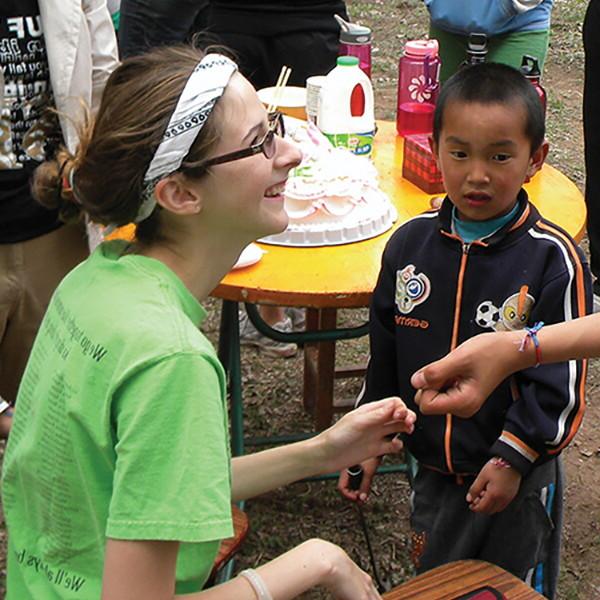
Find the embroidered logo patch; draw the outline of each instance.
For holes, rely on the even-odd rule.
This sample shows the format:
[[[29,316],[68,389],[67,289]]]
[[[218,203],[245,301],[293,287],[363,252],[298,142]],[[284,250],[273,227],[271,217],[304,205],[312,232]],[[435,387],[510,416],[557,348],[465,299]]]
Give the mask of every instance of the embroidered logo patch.
[[[528,286],[522,286],[519,292],[511,295],[504,301],[500,308],[496,307],[491,300],[484,301],[477,307],[475,319],[476,324],[485,329],[492,329],[495,331],[507,331],[522,330],[527,324],[536,299],[528,293]]]
[[[410,264],[402,269],[397,271],[396,280],[395,301],[399,311],[403,314],[409,314],[417,305],[421,304],[429,297],[431,289],[431,285],[427,276],[422,273],[416,274],[414,265]]]

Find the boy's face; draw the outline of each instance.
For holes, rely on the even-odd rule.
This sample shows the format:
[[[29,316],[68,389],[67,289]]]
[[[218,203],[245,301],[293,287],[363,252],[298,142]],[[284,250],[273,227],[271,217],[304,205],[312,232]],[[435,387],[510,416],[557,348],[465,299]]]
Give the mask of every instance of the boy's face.
[[[484,104],[453,101],[445,107],[438,145],[432,141],[432,148],[443,176],[447,194],[457,209],[461,220],[482,221],[499,217],[509,212],[514,207],[518,193],[523,183],[527,181],[541,168],[548,150],[546,142],[531,155],[531,140],[525,134],[526,115],[524,106],[518,102],[510,104]]]

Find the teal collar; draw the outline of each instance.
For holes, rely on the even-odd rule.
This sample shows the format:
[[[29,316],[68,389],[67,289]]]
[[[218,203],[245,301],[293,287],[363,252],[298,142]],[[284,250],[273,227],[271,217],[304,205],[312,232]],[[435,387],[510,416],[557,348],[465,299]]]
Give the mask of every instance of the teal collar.
[[[512,210],[503,216],[483,221],[466,221],[462,220],[458,217],[456,207],[452,208],[452,229],[465,243],[470,243],[476,240],[482,240],[492,235],[504,226],[515,217],[520,207],[520,203],[516,202]]]

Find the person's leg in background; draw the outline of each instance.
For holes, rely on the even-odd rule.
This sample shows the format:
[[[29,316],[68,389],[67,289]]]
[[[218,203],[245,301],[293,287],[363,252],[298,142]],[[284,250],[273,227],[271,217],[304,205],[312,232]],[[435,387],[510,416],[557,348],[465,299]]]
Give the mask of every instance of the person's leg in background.
[[[181,43],[186,39],[201,11],[205,10],[208,4],[208,0],[121,0],[119,31],[119,50],[122,58],[139,54],[153,47]]]
[[[537,31],[517,32],[490,38],[489,43],[488,61],[505,64],[513,67],[519,69],[524,55],[528,55],[537,59],[540,70],[542,73],[548,48],[550,32],[547,29],[542,31]]]
[[[516,68],[520,67],[523,55],[527,54],[538,59],[539,69],[543,69],[549,42],[549,30],[543,31],[517,32],[488,38],[488,53],[486,57],[486,61],[506,64]],[[439,78],[442,83],[458,70],[467,57],[468,37],[447,32],[430,25],[430,37],[438,40],[442,64]]]
[[[195,17],[194,22],[192,26],[191,33],[194,34],[198,32],[204,32],[208,30],[209,26],[210,0],[197,0],[198,10]]]
[[[438,40],[439,48],[439,54],[441,59],[440,80],[441,83],[445,82],[449,77],[455,73],[466,58],[467,38],[460,35],[450,33],[430,25],[429,38]]]
[[[295,355],[298,350],[297,344],[289,342],[282,342],[274,340],[261,334],[250,321],[245,309],[240,309],[239,313],[240,343],[245,346],[251,346],[256,348],[264,355],[276,358],[287,358]],[[284,333],[291,333],[294,329],[294,324],[290,316],[286,315],[286,309],[279,306],[275,306],[259,305],[258,308],[260,316],[266,324],[275,329]]]
[[[586,175],[585,198],[587,209],[587,233],[589,242],[590,260],[590,267],[595,280],[593,285],[594,299],[594,312],[600,312],[600,153],[600,34],[600,0],[590,0],[585,17],[583,27],[583,42],[585,54],[584,88],[583,99],[583,121]]]
[[[0,396],[13,405],[17,395],[19,384],[27,362],[32,345],[51,297],[58,284],[69,271],[88,256],[88,244],[84,226],[66,225],[54,231],[28,241],[12,244],[0,245],[0,279],[2,292],[0,298]]]
[[[284,63],[292,69],[289,81],[289,85],[305,87],[307,78],[314,75],[325,75],[335,67],[339,48],[338,33],[326,31],[300,31],[272,37],[268,41],[269,53],[268,51],[269,62],[268,71],[273,75],[277,76]],[[311,58],[307,61],[306,48],[311,48]],[[285,62],[280,59],[285,56]]]
[[[208,39],[219,45],[223,46],[234,53],[234,58],[239,66],[241,72],[253,85],[256,90],[275,85],[279,71],[272,77],[267,69],[268,61],[268,48],[264,37],[252,34],[221,31],[209,22]]]

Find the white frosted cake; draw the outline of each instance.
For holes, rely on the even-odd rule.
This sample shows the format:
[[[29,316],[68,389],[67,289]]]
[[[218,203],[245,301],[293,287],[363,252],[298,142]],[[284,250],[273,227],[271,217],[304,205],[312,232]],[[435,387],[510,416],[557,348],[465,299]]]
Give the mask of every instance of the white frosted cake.
[[[301,148],[303,156],[301,164],[290,172],[285,190],[285,209],[289,216],[289,227],[282,233],[264,238],[260,241],[273,244],[293,246],[315,246],[343,244],[371,238],[389,229],[397,217],[396,211],[386,195],[379,189],[377,172],[369,158],[355,155],[346,149],[333,147],[329,141],[312,123],[286,118],[286,132]]]

